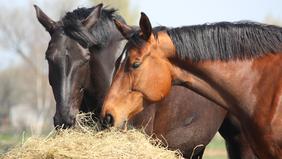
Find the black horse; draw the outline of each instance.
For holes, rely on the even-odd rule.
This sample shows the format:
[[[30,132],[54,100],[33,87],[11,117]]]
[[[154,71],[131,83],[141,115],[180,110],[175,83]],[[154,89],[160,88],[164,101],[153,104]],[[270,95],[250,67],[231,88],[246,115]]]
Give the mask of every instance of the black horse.
[[[123,46],[123,38],[113,23],[113,19],[124,20],[112,9],[104,9],[101,4],[90,8],[80,8],[66,14],[60,21],[56,22],[50,19],[39,7],[35,6],[37,17],[39,21],[51,35],[51,39],[45,55],[49,65],[49,80],[56,102],[56,112],[54,118],[54,126],[71,127],[74,123],[76,114],[80,111],[87,112],[92,111],[99,117],[104,97],[110,85],[115,66],[115,61],[122,51]],[[176,102],[172,100],[174,98],[168,98],[163,102],[154,107],[168,107],[172,110],[182,110],[180,108],[189,104],[191,108],[190,112],[182,112],[181,116],[165,120],[167,124],[159,119],[160,112],[156,112],[155,109],[145,109],[143,113],[131,121],[136,127],[146,126],[146,132],[150,134],[154,133],[167,139],[169,147],[173,149],[180,149],[186,158],[193,154],[193,158],[197,159],[202,157],[205,146],[201,146],[193,150],[194,147],[200,144],[207,144],[215,134],[220,126],[226,115],[226,111],[219,107],[214,106],[212,103],[192,92],[178,93],[182,91],[187,91],[180,88],[176,88],[171,92],[171,96],[179,96],[178,100],[183,100],[187,102]],[[239,125],[234,125],[233,120],[226,118],[221,131],[227,142],[230,158],[244,158],[249,159],[254,156],[247,143],[240,134]],[[209,114],[202,114],[201,108],[211,104]],[[186,132],[190,132],[190,135],[186,136],[178,129],[185,129]],[[170,138],[170,134],[180,137],[177,139]],[[164,125],[168,126],[161,131],[157,130]],[[198,132],[202,131],[194,137],[192,132]]]
[[[46,53],[46,57],[49,67],[49,82],[52,88],[56,103],[56,112],[54,118],[54,126],[61,126],[68,127],[74,124],[76,115],[79,111],[86,112],[91,111],[98,115],[105,94],[111,82],[113,71],[115,61],[121,51],[117,51],[122,45],[122,38],[112,22],[112,18],[117,18],[121,20],[123,19],[115,13],[114,15],[115,10],[111,9],[107,10],[102,8],[102,4],[91,8],[82,8],[66,14],[60,21],[56,22],[50,19],[39,7],[35,5],[36,14],[39,21],[50,34],[51,38]],[[92,72],[90,67],[94,68]]]

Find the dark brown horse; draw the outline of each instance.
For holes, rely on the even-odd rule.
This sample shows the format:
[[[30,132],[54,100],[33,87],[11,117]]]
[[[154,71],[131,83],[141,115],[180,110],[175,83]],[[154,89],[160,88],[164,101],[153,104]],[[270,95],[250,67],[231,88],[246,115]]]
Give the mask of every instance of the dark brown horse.
[[[123,20],[111,10],[102,9],[102,5],[90,8],[81,8],[69,13],[61,20],[57,22],[52,20],[35,5],[37,16],[39,21],[51,35],[51,40],[45,55],[49,65],[49,80],[56,102],[56,113],[54,117],[54,126],[63,125],[67,127],[74,125],[75,115],[80,111],[88,112],[93,110],[97,115],[101,111],[100,106],[106,91],[110,84],[112,73],[114,69],[114,64],[117,57],[121,52],[118,47],[123,46],[121,41],[122,37],[112,21],[113,17]],[[154,133],[162,139],[164,137],[171,149],[180,149],[184,156],[188,158],[192,153],[193,149],[198,146],[194,151],[193,155],[195,159],[203,154],[205,146],[207,145],[219,128],[226,114],[225,110],[219,107],[215,107],[213,103],[190,91],[176,86],[171,92],[170,96],[160,104],[152,105],[141,114],[132,120],[133,125],[139,127],[145,126],[148,133],[150,134]],[[240,137],[240,132],[237,126],[233,127],[232,123],[224,122],[228,126],[230,131],[220,133],[226,137],[228,145],[234,145],[230,150],[229,154],[234,158],[243,158],[250,159],[248,149],[243,146],[248,144]],[[201,113],[204,108],[210,113]],[[190,109],[183,109],[188,105]],[[197,137],[193,134],[197,132]]]
[[[56,112],[54,118],[54,125],[68,127],[74,124],[76,115],[79,111],[88,112],[92,111],[99,115],[101,109],[101,105],[105,94],[111,82],[115,61],[121,52],[122,51],[117,51],[125,45],[122,41],[123,37],[122,37],[112,21],[113,17],[123,20],[120,16],[114,14],[115,10],[111,9],[107,10],[102,8],[102,4],[101,4],[91,8],[80,8],[66,14],[60,21],[56,22],[49,18],[39,7],[35,6],[37,17],[40,22],[50,34],[51,38],[46,53],[46,58],[48,62],[49,70],[49,82],[52,88],[56,103]],[[93,68],[91,72],[90,67]]]
[[[116,74],[110,89],[105,99],[101,116],[106,120],[110,119],[112,125],[116,127],[124,127],[126,121],[142,111],[144,107],[149,102],[158,102],[168,95],[172,85],[181,85],[190,89],[202,95],[215,102],[222,107],[229,110],[238,120],[242,127],[243,132],[257,156],[265,159],[282,158],[282,61],[282,28],[274,26],[249,22],[230,23],[226,22],[178,28],[159,28],[152,29],[149,18],[142,12],[140,22],[141,31],[135,31],[125,24],[116,20],[116,25],[123,35],[129,40],[126,46],[127,55],[125,60]]]

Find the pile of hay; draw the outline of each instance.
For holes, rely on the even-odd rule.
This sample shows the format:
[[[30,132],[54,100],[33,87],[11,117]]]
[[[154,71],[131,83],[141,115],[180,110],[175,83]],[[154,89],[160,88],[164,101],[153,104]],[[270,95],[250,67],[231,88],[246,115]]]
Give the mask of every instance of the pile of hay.
[[[62,158],[89,159],[93,158],[98,159],[108,158],[113,159],[129,159],[140,158],[144,159],[148,158],[170,159],[181,158],[179,151],[171,151],[161,146],[162,145],[160,141],[146,135],[140,131],[133,129],[123,132],[114,129],[101,131],[97,131],[97,127],[92,127],[96,124],[93,122],[91,127],[81,124],[92,120],[88,115],[83,115],[83,122],[79,121],[76,125],[76,128],[64,130],[54,131],[44,138],[40,137],[30,137],[22,144],[15,147],[3,156],[4,159],[60,159]]]

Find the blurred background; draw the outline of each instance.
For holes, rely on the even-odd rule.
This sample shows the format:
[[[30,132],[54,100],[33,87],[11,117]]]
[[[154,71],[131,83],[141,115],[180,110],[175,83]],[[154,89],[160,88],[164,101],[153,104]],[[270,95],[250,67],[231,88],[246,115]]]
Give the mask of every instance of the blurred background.
[[[119,9],[119,13],[126,19],[129,24],[134,25],[138,24],[139,16],[141,11],[145,12],[149,17],[153,25],[176,26],[188,25],[226,21],[249,20],[271,24],[282,25],[282,0],[216,0],[193,0],[130,0],[74,0],[0,0],[1,7],[0,14],[0,154],[8,150],[8,148],[30,135],[36,135],[45,134],[52,130],[53,117],[55,106],[51,88],[49,85],[47,76],[48,70],[44,54],[50,39],[49,35],[39,23],[36,18],[33,4],[37,4],[50,17],[54,20],[58,20],[65,15],[66,11],[71,11],[79,7],[89,7],[102,2],[106,5]],[[226,158],[226,154],[223,140],[217,135],[213,141],[209,146],[205,158]]]

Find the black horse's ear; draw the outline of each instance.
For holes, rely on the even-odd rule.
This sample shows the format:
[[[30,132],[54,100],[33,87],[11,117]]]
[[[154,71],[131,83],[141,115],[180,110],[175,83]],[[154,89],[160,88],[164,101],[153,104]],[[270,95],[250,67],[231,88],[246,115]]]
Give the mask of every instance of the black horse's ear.
[[[139,23],[140,28],[141,28],[143,39],[147,41],[150,37],[152,33],[152,27],[150,22],[149,19],[145,13],[141,12],[141,17]]]
[[[101,3],[97,5],[89,15],[89,16],[82,21],[82,23],[84,26],[85,27],[88,29],[90,29],[95,25],[99,18],[100,17],[103,5],[102,3]]]
[[[117,28],[124,37],[125,39],[129,39],[131,36],[131,35],[134,31],[134,29],[126,24],[122,22],[118,21],[120,20],[113,19],[114,22]]]
[[[38,21],[44,26],[47,31],[51,34],[55,28],[56,24],[57,23],[50,18],[36,5],[34,5],[34,6],[36,13]]]

